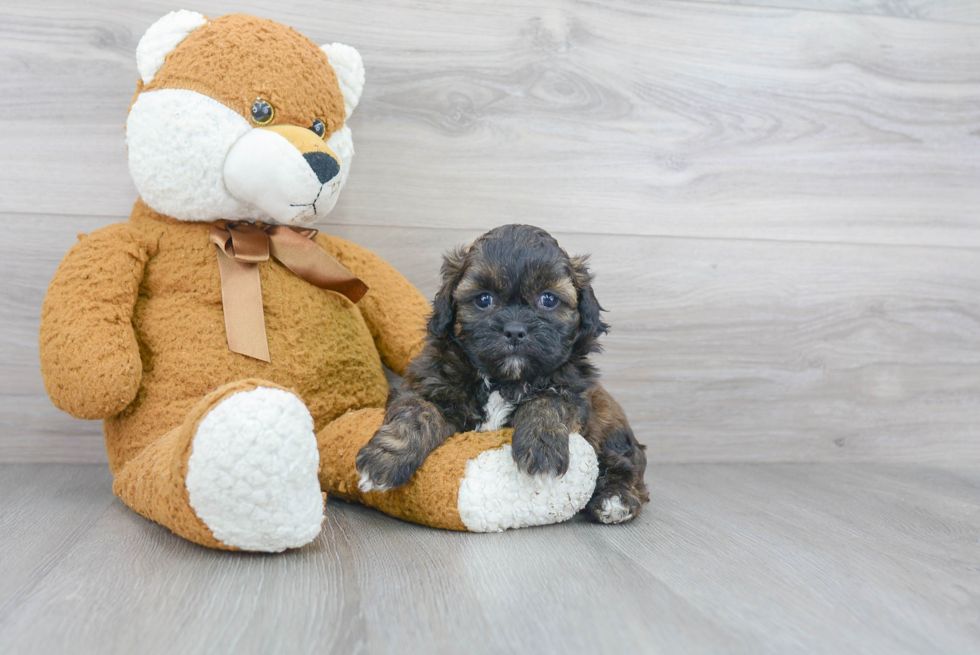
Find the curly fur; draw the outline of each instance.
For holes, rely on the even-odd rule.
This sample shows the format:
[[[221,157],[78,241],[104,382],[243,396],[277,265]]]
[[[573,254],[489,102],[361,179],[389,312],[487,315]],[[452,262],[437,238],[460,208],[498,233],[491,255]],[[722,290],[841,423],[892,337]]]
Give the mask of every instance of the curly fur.
[[[404,485],[429,453],[454,433],[479,429],[486,423],[514,428],[512,452],[519,469],[530,475],[563,476],[569,465],[568,434],[579,431],[596,450],[601,470],[595,493],[585,512],[602,523],[630,520],[648,498],[643,480],[646,462],[644,448],[636,440],[621,408],[602,388],[588,355],[599,350],[598,338],[609,330],[601,318],[602,309],[595,296],[586,257],[569,257],[548,232],[528,225],[503,225],[483,235],[468,248],[458,248],[446,254],[442,267],[442,284],[434,299],[425,349],[408,367],[401,389],[390,394],[383,425],[356,457],[363,489],[387,489]],[[511,411],[502,425],[488,415],[502,412],[504,406]]]

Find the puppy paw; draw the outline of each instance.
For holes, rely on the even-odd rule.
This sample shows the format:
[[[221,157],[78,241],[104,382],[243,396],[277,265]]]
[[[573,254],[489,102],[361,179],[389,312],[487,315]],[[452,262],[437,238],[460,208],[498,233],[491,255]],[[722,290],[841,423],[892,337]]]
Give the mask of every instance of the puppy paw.
[[[596,522],[607,524],[614,524],[626,522],[631,520],[638,514],[641,504],[641,500],[632,490],[624,486],[608,486],[596,492],[583,511],[586,516]]]
[[[555,477],[563,476],[567,472],[569,465],[569,447],[567,434],[560,434],[560,431],[540,431],[522,430],[519,426],[514,433],[512,448],[513,457],[519,470],[528,475],[547,475]]]
[[[375,482],[367,471],[362,472],[360,469],[358,471],[360,475],[358,482],[358,487],[362,493],[366,493],[372,491],[379,491],[383,492],[393,488],[383,483]]]
[[[356,467],[359,477],[358,488],[365,493],[371,491],[386,491],[406,484],[425,458],[420,458],[399,438],[397,432],[388,425],[383,425],[369,442],[358,453],[356,459]]]

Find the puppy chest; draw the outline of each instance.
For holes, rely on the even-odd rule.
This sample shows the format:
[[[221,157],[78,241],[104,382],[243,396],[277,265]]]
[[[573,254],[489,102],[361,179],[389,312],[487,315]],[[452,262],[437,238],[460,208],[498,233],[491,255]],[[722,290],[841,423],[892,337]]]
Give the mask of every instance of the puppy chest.
[[[493,391],[489,396],[483,408],[483,422],[476,427],[477,431],[484,432],[497,430],[507,426],[511,415],[514,409],[514,405],[506,400],[499,391]]]

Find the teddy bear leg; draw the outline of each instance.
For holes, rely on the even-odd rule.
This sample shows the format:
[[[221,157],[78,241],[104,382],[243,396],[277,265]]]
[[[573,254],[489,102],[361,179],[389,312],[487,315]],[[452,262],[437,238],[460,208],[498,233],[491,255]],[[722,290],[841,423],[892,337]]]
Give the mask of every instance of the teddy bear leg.
[[[563,522],[584,508],[593,494],[598,474],[598,462],[594,449],[578,434],[569,435],[570,461],[568,472],[562,477],[528,476],[518,470],[511,452],[512,429],[456,434],[432,452],[406,485],[387,491],[361,492],[358,486],[359,476],[356,470],[356,455],[381,425],[384,413],[382,409],[366,409],[347,413],[326,426],[317,436],[321,455],[320,485],[329,495],[366,504],[394,517],[439,528],[477,532],[498,532],[506,529]]]
[[[323,499],[317,477],[319,459],[312,418],[304,404],[290,391],[257,379],[226,384],[197,403],[181,425],[150,444],[117,472],[113,487],[115,493],[137,512],[196,543],[215,548],[276,552],[308,544],[319,532],[323,516]]]

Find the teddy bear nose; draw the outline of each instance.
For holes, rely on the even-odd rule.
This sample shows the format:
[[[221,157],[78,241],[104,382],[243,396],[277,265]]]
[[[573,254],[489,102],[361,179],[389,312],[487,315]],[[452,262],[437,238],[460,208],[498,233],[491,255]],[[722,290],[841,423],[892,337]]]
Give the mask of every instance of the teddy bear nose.
[[[339,172],[339,165],[335,159],[328,154],[321,152],[310,152],[303,155],[311,168],[316,175],[319,182],[323,184],[334,178]]]
[[[527,332],[524,325],[517,323],[510,323],[505,326],[503,330],[505,337],[507,338],[511,345],[518,345],[525,337]]]

